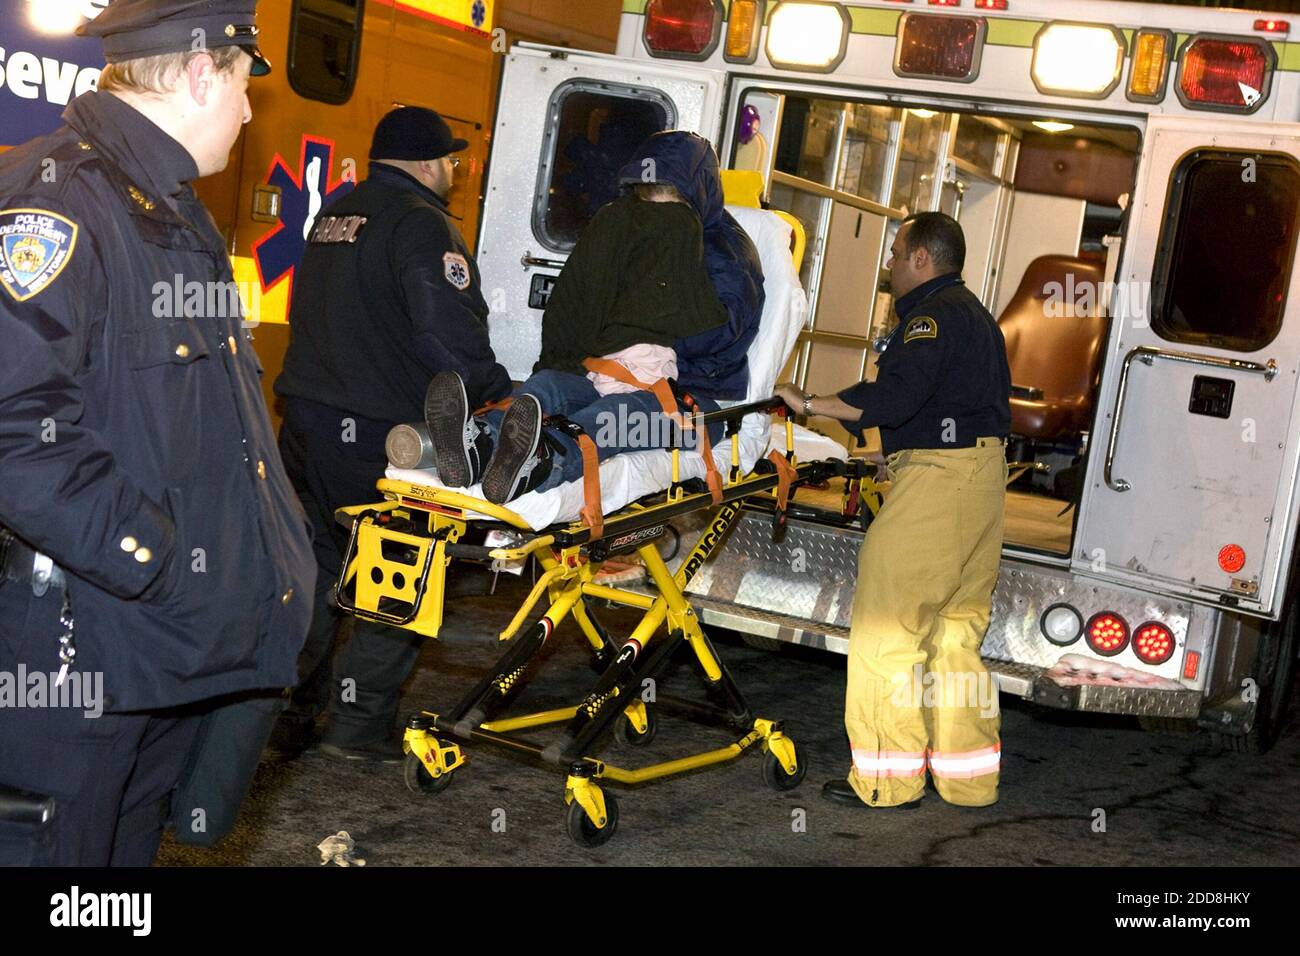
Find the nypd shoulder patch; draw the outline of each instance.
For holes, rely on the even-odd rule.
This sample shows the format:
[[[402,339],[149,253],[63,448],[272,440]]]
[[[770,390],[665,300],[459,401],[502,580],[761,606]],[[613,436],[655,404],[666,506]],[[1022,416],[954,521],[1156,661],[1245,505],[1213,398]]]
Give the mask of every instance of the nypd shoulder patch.
[[[919,339],[937,339],[937,324],[934,318],[929,316],[917,316],[908,321],[904,331],[904,343]]]
[[[66,267],[75,251],[79,228],[75,223],[61,215],[42,209],[0,209],[0,285],[20,303],[32,298],[52,284]]]
[[[451,285],[462,292],[471,285],[471,273],[467,261],[463,255],[453,252],[448,252],[443,255],[444,271],[444,276]]]

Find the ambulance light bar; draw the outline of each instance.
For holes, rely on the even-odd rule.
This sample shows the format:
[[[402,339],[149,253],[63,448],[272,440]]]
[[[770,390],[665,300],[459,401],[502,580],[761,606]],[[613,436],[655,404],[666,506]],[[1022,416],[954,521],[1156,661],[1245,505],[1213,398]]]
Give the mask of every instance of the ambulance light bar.
[[[986,20],[978,17],[905,13],[900,18],[893,71],[900,76],[971,82],[978,76],[986,29]]]
[[[1183,105],[1189,108],[1239,113],[1251,113],[1257,110],[1268,96],[1272,74],[1276,64],[1276,55],[1271,43],[1261,38],[1208,35],[1204,34],[1189,38],[1180,51],[1180,64],[1176,91]]]
[[[719,42],[723,12],[720,0],[649,0],[645,12],[643,41],[650,55],[658,57],[693,60],[704,60],[710,56]]]
[[[1166,92],[1170,56],[1173,46],[1173,36],[1171,31],[1144,29],[1135,34],[1133,58],[1126,95],[1130,101],[1153,103],[1162,101]]]
[[[1091,98],[1106,98],[1118,83],[1126,50],[1123,35],[1112,26],[1055,21],[1043,27],[1035,37],[1031,76],[1040,93]]]
[[[727,62],[752,64],[757,56],[759,34],[764,20],[763,12],[764,0],[732,0],[728,13],[727,30],[724,52],[724,58]]]
[[[849,15],[841,4],[825,2],[793,2],[784,0],[775,7],[769,18],[766,45],[767,56],[773,67],[810,72],[832,72],[845,56],[850,28]]]
[[[1270,32],[1289,33],[1290,26],[1288,21],[1272,19],[1257,19],[1254,23],[1254,27],[1255,31]]]

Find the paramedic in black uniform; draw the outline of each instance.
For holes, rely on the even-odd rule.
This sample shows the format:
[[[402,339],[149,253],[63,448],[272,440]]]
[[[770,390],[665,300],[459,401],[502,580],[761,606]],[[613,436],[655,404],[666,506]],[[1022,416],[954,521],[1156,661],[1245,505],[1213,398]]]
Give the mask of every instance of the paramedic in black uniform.
[[[380,120],[373,137],[368,178],[352,192],[323,209],[315,221],[295,280],[290,315],[291,340],[275,391],[285,401],[280,446],[284,464],[315,529],[315,555],[320,568],[311,632],[299,663],[300,685],[272,740],[276,750],[289,757],[312,743],[315,719],[329,704],[320,749],[330,757],[397,762],[403,754],[394,732],[399,687],[413,668],[423,639],[411,632],[354,619],[351,637],[330,666],[339,613],[329,602],[348,535],[334,520],[335,508],[371,502],[386,465],[385,438],[394,425],[422,420],[425,391],[436,372],[451,370],[462,376],[473,409],[509,394],[511,379],[492,351],[477,266],[452,220],[446,203],[458,161],[451,156],[467,146],[432,109],[396,108]]]
[[[891,484],[881,509],[866,532],[860,554],[851,623],[845,721],[851,748],[852,767],[846,777],[827,782],[824,797],[853,807],[913,807],[921,800],[928,772],[941,800],[962,806],[985,806],[997,800],[1000,749],[997,695],[980,657],[999,565],[1006,476],[1005,443],[1010,427],[1010,377],[1002,332],[990,314],[961,281],[966,246],[960,224],[942,213],[926,212],[907,217],[894,240],[888,265],[898,321],[878,362],[878,378],[818,398],[786,384],[778,388],[779,396],[799,413],[839,418],[852,432],[879,426]]]
[[[278,711],[306,633],[315,571],[305,518],[279,462],[250,339],[244,331],[225,241],[189,183],[223,170],[243,125],[251,119],[247,79],[270,71],[256,44],[255,0],[118,0],[80,30],[102,38],[107,66],[97,92],[87,92],[69,105],[60,129],[0,156],[0,639],[0,679],[48,674],[47,697],[19,705],[0,683],[0,864],[150,865],[160,842],[163,814],[192,757],[212,749],[211,723],[262,692],[265,715]],[[205,286],[209,305],[180,304],[154,290],[181,282]],[[66,664],[62,687],[80,694],[54,706],[53,687]],[[253,764],[271,726],[263,719],[261,737],[250,742]],[[103,698],[86,700],[99,675]]]

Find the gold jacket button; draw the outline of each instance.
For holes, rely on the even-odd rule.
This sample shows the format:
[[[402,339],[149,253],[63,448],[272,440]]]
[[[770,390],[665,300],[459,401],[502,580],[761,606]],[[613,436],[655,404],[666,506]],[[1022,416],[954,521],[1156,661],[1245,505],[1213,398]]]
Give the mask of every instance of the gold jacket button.
[[[187,344],[182,343],[175,348],[175,355],[183,359],[188,357],[190,354],[190,349]]]
[[[152,557],[152,553],[150,549],[146,547],[142,547],[134,552],[135,560],[141,564],[148,563]]]
[[[139,547],[137,539],[132,536],[127,536],[122,539],[120,546],[123,551],[129,553],[133,553],[137,551]]]
[[[260,480],[265,480],[267,475],[266,467],[264,461],[259,460],[256,467],[257,473]]]
[[[289,588],[282,597],[282,604],[288,605],[292,599],[295,593],[293,588]]]

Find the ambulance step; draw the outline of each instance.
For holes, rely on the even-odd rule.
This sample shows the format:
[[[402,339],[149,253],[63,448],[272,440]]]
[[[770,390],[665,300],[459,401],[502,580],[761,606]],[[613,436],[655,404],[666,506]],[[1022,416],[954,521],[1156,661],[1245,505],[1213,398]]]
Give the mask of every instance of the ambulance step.
[[[703,623],[769,639],[806,646],[841,654],[847,654],[849,633],[848,628],[819,623],[691,594],[688,599],[699,612]]]

